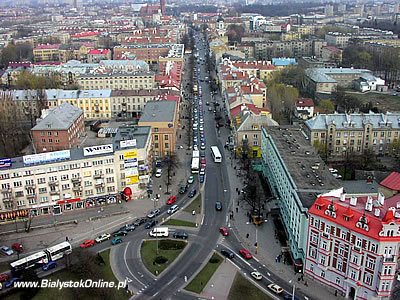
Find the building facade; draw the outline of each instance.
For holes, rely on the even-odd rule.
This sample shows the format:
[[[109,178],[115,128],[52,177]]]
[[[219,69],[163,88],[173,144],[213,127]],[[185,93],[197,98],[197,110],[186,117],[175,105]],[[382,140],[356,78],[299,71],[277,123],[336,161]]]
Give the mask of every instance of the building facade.
[[[87,90],[99,90],[103,89],[122,90],[152,89],[156,88],[155,78],[155,74],[151,72],[136,72],[132,73],[118,73],[96,74],[82,74],[77,77],[76,81],[82,89]]]
[[[51,111],[49,113],[45,118],[38,122],[36,126],[31,129],[32,138],[32,142],[37,153],[57,151],[58,150],[66,150],[78,146],[79,140],[85,129],[84,124],[84,114],[82,110],[68,103],[63,103],[63,104]]]
[[[45,44],[35,47],[33,50],[34,61],[36,62],[55,61],[59,61],[59,49],[61,45],[59,44],[49,44],[43,45]]]
[[[373,196],[354,197],[343,195],[343,189],[325,195],[319,196],[309,210],[309,216],[306,263],[304,272],[313,279],[332,287],[347,298],[354,299],[389,299],[396,280],[397,263],[399,254],[400,241],[399,202],[400,198],[397,196],[387,199],[381,194]]]
[[[0,171],[0,183],[1,187],[0,202],[0,222],[10,221],[28,216],[51,215],[58,215],[66,212],[115,203],[120,199],[120,194],[125,187],[130,187],[133,197],[138,197],[145,193],[151,174],[152,158],[151,127],[146,127],[120,128],[116,137],[111,144],[93,146],[82,149],[75,149],[30,155],[6,159],[10,164],[2,164]]]

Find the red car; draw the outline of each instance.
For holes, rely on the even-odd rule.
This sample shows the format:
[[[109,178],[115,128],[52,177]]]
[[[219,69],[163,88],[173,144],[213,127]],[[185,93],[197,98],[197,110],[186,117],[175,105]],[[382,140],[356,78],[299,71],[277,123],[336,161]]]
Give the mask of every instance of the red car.
[[[252,254],[248,251],[245,249],[241,249],[239,252],[243,257],[247,259],[251,259],[252,258]]]
[[[176,197],[175,196],[171,196],[167,201],[168,206],[169,205],[172,204],[176,201]]]
[[[9,275],[5,274],[0,274],[0,282],[4,282],[8,280],[9,279]]]
[[[202,158],[201,160],[201,164],[204,165],[206,165],[206,161],[205,158]]]
[[[225,227],[220,227],[219,229],[220,233],[224,236],[229,236],[229,232],[227,228]]]
[[[20,252],[20,253],[24,251],[23,245],[18,243],[13,243],[15,244],[12,244],[11,248],[15,251]]]
[[[93,240],[87,240],[83,242],[80,246],[82,248],[86,248],[91,246],[95,244],[95,241]]]

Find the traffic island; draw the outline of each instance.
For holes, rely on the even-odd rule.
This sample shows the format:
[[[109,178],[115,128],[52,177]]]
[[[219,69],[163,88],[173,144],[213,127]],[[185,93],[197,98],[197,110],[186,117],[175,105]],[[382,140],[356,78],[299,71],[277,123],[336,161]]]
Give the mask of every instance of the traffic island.
[[[187,244],[187,241],[180,241],[174,240],[165,239],[161,240],[143,240],[141,247],[141,257],[144,264],[148,271],[157,276],[169,266],[179,255],[183,251]]]
[[[207,264],[204,267],[188,285],[184,288],[185,290],[199,294],[201,293],[208,282],[220,265],[222,263],[223,259],[221,256],[216,253],[214,253]]]
[[[274,299],[263,292],[244,277],[241,274],[237,273],[229,293],[228,299],[231,300],[243,300],[241,299],[251,300],[266,299],[264,300]]]
[[[200,194],[183,210],[186,212],[190,212],[191,214],[194,210],[196,214],[200,214],[201,212],[201,194]]]
[[[196,224],[196,223],[188,221],[175,219],[170,219],[164,223],[162,224],[164,225],[175,226],[192,227],[197,227]]]

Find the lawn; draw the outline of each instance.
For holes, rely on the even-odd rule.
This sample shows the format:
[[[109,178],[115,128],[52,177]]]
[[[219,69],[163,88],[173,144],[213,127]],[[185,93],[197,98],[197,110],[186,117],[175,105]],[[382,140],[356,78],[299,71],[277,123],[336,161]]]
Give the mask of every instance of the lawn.
[[[200,194],[189,204],[184,210],[184,211],[192,213],[193,210],[195,210],[197,215],[201,213],[201,194]]]
[[[196,227],[196,223],[188,221],[181,220],[175,219],[170,219],[164,223],[163,224],[163,225],[178,226],[192,227]]]
[[[400,96],[396,96],[389,94],[383,94],[375,92],[371,92],[367,93],[346,93],[353,96],[359,99],[364,103],[368,103],[372,100],[373,105],[378,107],[380,111],[381,110],[386,112],[387,111],[399,111],[400,109]]]
[[[220,265],[222,263],[223,259],[221,256],[216,253],[214,253],[210,260],[205,266],[196,276],[185,288],[185,290],[186,290],[199,294],[201,293],[203,289],[207,284],[210,279]]]
[[[44,299],[53,299],[64,300],[72,299],[75,297],[70,288],[59,289],[57,288],[41,288],[40,290],[33,299],[37,300]],[[113,281],[118,284],[118,282],[113,273],[109,262],[110,250],[106,250],[100,254],[106,264],[100,267],[101,274],[101,278],[105,281]],[[63,282],[70,281],[80,281],[81,278],[77,277],[76,275],[65,269],[55,273],[50,276],[46,277],[49,281],[55,281],[59,280]],[[129,299],[124,289],[116,290],[118,289],[112,289],[112,298],[119,299]],[[91,289],[81,289],[82,293],[80,294],[79,299],[101,299],[92,294]],[[20,292],[17,292],[7,296],[7,299],[14,300],[20,299]]]
[[[2,273],[8,271],[10,268],[8,263],[0,263],[0,273]]]
[[[243,300],[241,299],[251,300],[266,299],[264,300],[274,299],[263,292],[244,277],[241,274],[237,273],[229,293],[228,298],[230,300]]]
[[[141,257],[143,262],[146,267],[152,274],[157,275],[163,271],[176,259],[186,246],[187,242],[172,240],[145,240],[141,246]],[[181,249],[168,250],[164,250],[162,245],[163,241],[170,241],[183,248]],[[167,263],[158,264],[154,263],[155,258],[159,256],[163,256],[167,259]],[[158,253],[156,252],[158,248]]]

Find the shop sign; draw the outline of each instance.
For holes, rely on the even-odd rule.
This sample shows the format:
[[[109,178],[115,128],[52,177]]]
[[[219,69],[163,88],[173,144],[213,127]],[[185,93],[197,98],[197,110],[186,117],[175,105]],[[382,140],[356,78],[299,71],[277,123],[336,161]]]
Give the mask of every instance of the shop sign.
[[[120,148],[136,147],[137,146],[136,139],[134,139],[130,140],[120,141]]]
[[[12,161],[11,158],[2,158],[4,159],[0,159],[0,168],[4,168],[13,166],[12,165]]]
[[[105,144],[107,145],[102,145],[87,147],[84,148],[84,156],[90,156],[95,155],[108,153],[112,153],[113,151],[113,144]]]
[[[60,151],[51,152],[36,154],[23,156],[23,160],[24,164],[28,165],[31,164],[48,162],[52,161],[56,161],[66,159],[70,159],[70,150],[64,150]]]
[[[124,159],[138,158],[137,157],[137,151],[133,150],[134,151],[130,151],[124,152]]]

